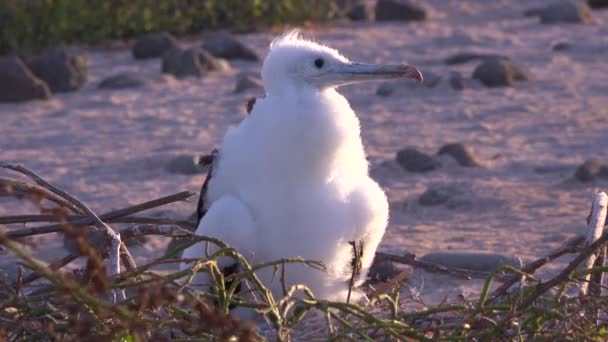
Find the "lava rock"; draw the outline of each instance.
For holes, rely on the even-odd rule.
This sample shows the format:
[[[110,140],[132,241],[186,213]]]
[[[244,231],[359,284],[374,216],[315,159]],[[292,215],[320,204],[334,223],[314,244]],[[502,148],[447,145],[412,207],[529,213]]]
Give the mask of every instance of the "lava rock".
[[[567,42],[558,42],[552,46],[552,50],[555,51],[564,51],[572,49],[572,44]]]
[[[506,56],[497,54],[487,54],[471,52],[461,52],[452,55],[446,58],[444,62],[449,65],[461,64],[476,60],[480,60],[484,61],[489,60],[510,60],[510,58]]]
[[[516,81],[527,81],[531,79],[531,75],[527,72],[510,61],[494,59],[483,61],[474,71],[472,77],[481,81],[486,87],[498,87],[513,86]]]
[[[99,83],[98,88],[103,89],[119,89],[136,88],[145,86],[147,83],[146,79],[136,74],[132,73],[121,73],[108,77],[104,79]]]
[[[261,79],[251,74],[242,73],[237,76],[236,86],[233,92],[236,93],[241,93],[247,90],[253,89],[256,90],[263,90],[264,88],[263,83]]]
[[[403,270],[396,266],[392,261],[388,260],[377,260],[375,259],[369,270],[368,275],[368,279],[375,281],[380,281],[385,282],[393,278],[401,273]]]
[[[461,73],[456,71],[454,71],[450,73],[449,83],[451,87],[455,90],[462,90],[465,88],[465,84],[464,79]]]
[[[195,156],[189,155],[178,155],[171,159],[167,164],[165,168],[168,172],[175,174],[191,175],[200,174],[205,172],[204,168],[198,162],[199,158]]]
[[[494,272],[502,266],[508,265],[514,267],[519,267],[519,263],[516,258],[494,253],[473,252],[463,251],[451,251],[447,252],[436,252],[430,253],[421,257],[420,260],[451,268],[455,268],[481,272]]]
[[[13,56],[0,57],[0,102],[18,102],[36,99],[49,99],[52,93],[46,83],[36,77],[28,68],[19,57]]]
[[[201,63],[201,56],[202,50],[198,49],[186,49],[174,48],[164,53],[162,59],[161,71],[172,75],[178,78],[182,78],[190,76],[201,77],[206,73],[206,69]]]
[[[203,49],[209,51],[213,56],[229,59],[240,59],[252,61],[259,61],[259,58],[255,52],[240,41],[235,37],[226,31],[219,31],[206,39],[202,46]]]
[[[195,49],[199,56],[199,60],[204,69],[208,71],[218,71],[222,72],[231,70],[231,67],[228,61],[224,59],[215,57],[207,51],[200,49]]]
[[[89,245],[94,249],[102,256],[103,256],[109,253],[109,249],[111,238],[106,231],[97,227],[91,226],[86,228],[86,239]],[[63,246],[69,253],[78,255],[81,254],[78,245],[77,241],[73,238],[64,235],[63,242]]]
[[[135,43],[132,49],[132,54],[135,59],[144,59],[161,57],[166,52],[175,48],[179,48],[179,41],[170,34],[166,32],[155,32],[146,34],[139,38]]]
[[[451,143],[445,145],[440,148],[437,154],[442,155],[446,154],[454,158],[461,166],[468,167],[477,167],[481,165],[476,161],[475,155],[473,149],[460,143]]]
[[[588,0],[588,2],[587,2],[589,6],[590,7],[594,9],[604,8],[608,8],[608,0]]]
[[[373,5],[365,2],[360,3],[356,4],[350,8],[346,14],[349,19],[355,21],[373,21],[375,18],[375,14]]]
[[[419,151],[411,147],[399,150],[396,157],[397,163],[403,167],[406,170],[410,172],[415,172],[419,173],[431,171],[438,168],[441,164],[430,156]]]
[[[583,24],[590,23],[592,19],[591,9],[587,4],[580,2],[568,0],[563,0],[544,7],[531,9],[524,12],[524,16],[537,16],[540,18],[540,22],[544,24],[569,23],[578,23]]]
[[[576,169],[574,177],[578,180],[584,182],[590,182],[594,180],[599,177],[608,178],[608,166],[603,164],[597,159],[588,159]]]
[[[25,62],[33,73],[47,84],[52,92],[68,92],[76,90],[86,83],[88,76],[88,62],[86,56],[74,50],[69,50],[65,48],[59,48],[57,49],[49,50],[41,55],[26,59]]]
[[[426,20],[427,16],[426,10],[406,0],[378,0],[375,7],[375,17],[377,21],[422,21]]]
[[[471,202],[470,199],[471,191],[467,186],[457,183],[452,184],[433,184],[429,185],[424,193],[418,198],[418,203],[423,206],[434,206],[445,205],[449,208],[452,209],[460,207],[470,206]]]

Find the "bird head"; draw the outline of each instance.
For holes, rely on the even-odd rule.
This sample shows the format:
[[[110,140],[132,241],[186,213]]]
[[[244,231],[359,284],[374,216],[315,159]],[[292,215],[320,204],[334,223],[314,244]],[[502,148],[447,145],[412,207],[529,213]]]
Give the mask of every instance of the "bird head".
[[[270,51],[264,61],[262,69],[262,78],[267,92],[272,94],[281,91],[289,86],[304,87],[310,87],[322,90],[348,84],[357,83],[372,80],[407,78],[421,82],[423,78],[421,73],[416,67],[406,64],[389,65],[357,63],[350,61],[336,50],[320,44],[301,38],[297,31],[292,31],[277,39],[271,44]]]

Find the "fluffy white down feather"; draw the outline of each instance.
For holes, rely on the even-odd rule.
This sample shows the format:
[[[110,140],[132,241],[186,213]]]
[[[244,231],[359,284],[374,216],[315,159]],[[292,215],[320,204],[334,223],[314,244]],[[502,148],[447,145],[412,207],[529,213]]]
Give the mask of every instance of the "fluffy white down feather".
[[[351,63],[333,49],[311,42],[303,40],[295,34],[288,34],[272,44],[271,49],[263,65],[262,74],[267,96],[257,101],[250,115],[226,133],[207,193],[208,212],[199,224],[196,234],[213,236],[222,239],[238,249],[254,263],[296,256],[321,261],[328,267],[326,272],[295,264],[286,266],[286,285],[307,284],[318,298],[345,301],[351,274],[352,248],[348,241],[364,240],[365,244],[362,261],[362,271],[357,283],[364,280],[387,225],[388,217],[388,204],[386,196],[377,183],[369,177],[368,164],[360,135],[359,121],[346,99],[334,89],[338,84],[323,81],[319,73],[315,73],[314,60],[322,58],[329,69],[334,64]],[[266,269],[257,273],[279,299],[282,295],[282,286],[277,278],[272,283],[273,269]],[[185,258],[205,256],[205,244],[200,243],[189,248],[183,253]],[[207,277],[201,276],[196,282],[205,281]]]

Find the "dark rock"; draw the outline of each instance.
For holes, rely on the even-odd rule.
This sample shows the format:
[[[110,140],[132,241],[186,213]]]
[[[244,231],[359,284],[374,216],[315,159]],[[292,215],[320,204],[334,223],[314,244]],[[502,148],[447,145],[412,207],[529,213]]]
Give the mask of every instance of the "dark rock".
[[[235,85],[234,93],[241,93],[247,90],[253,89],[258,90],[263,90],[264,88],[263,83],[261,79],[255,76],[247,74],[241,74],[237,75],[236,87]]]
[[[381,281],[385,282],[393,278],[398,275],[402,271],[394,263],[389,260],[374,260],[374,261],[368,272],[368,278],[373,281]]]
[[[467,186],[457,183],[452,184],[433,184],[429,185],[424,193],[418,198],[418,203],[423,206],[434,206],[445,205],[449,208],[453,209],[454,208],[469,206],[471,205],[471,190]]]
[[[139,236],[128,239],[125,242],[126,247],[142,246],[151,241],[151,237],[147,235],[141,235],[143,236]]]
[[[572,49],[572,44],[567,42],[558,42],[552,46],[552,50],[555,51],[564,51]]]
[[[45,82],[38,79],[18,57],[13,56],[0,57],[0,102],[17,102],[35,99],[47,99],[51,97],[51,92]]]
[[[201,56],[202,50],[198,49],[185,49],[175,48],[163,53],[161,69],[162,73],[167,73],[173,75],[178,78],[182,78],[190,76],[201,77],[206,73],[206,69],[201,63]]]
[[[146,34],[139,38],[135,43],[132,50],[132,56],[136,59],[159,58],[167,51],[179,47],[179,42],[170,34],[166,32],[157,32]]]
[[[519,263],[516,258],[494,253],[473,252],[463,251],[452,251],[448,252],[438,252],[430,253],[421,257],[421,260],[428,262],[445,266],[445,267],[463,269],[482,272],[493,272],[502,266],[508,265],[514,267],[519,267]]]
[[[426,10],[406,0],[378,0],[375,9],[375,16],[377,21],[424,21],[427,17]]]
[[[454,158],[461,166],[470,167],[476,167],[481,165],[476,161],[473,149],[460,143],[451,143],[445,145],[440,148],[437,154],[440,155],[447,154]]]
[[[198,164],[198,159],[200,158],[190,155],[178,155],[169,161],[165,168],[168,172],[176,174],[191,175],[204,173],[204,167]]]
[[[439,162],[434,159],[430,156],[419,151],[414,148],[409,147],[399,151],[397,154],[396,159],[399,165],[400,165],[406,170],[412,172],[426,172],[434,170],[440,166]]]
[[[597,159],[589,159],[579,166],[576,170],[574,175],[577,180],[584,182],[589,182],[594,180],[599,177],[608,178],[608,166],[603,164]]]
[[[461,64],[469,62],[475,60],[481,60],[483,61],[495,59],[502,60],[510,60],[509,57],[497,54],[489,54],[469,52],[461,52],[450,56],[446,58],[444,62],[449,65]]]
[[[608,8],[608,0],[588,0],[588,4],[591,8],[595,9],[604,8]]]
[[[516,81],[526,81],[531,79],[530,74],[510,61],[493,59],[491,60],[487,60],[481,63],[474,71],[472,77],[481,81],[486,87],[494,87],[513,86]]]
[[[229,59],[241,59],[253,61],[258,61],[259,59],[256,53],[241,42],[235,37],[226,31],[219,31],[206,39],[202,46],[203,49],[209,51],[213,56]]]
[[[360,3],[356,4],[349,9],[346,15],[350,19],[354,21],[374,21],[375,17],[374,7],[370,4],[365,2]]]
[[[592,18],[591,8],[587,4],[580,2],[568,0],[561,0],[563,1],[556,2],[545,7],[530,9],[524,12],[524,16],[539,16],[541,23],[547,24],[566,23],[590,23]]]
[[[99,83],[98,88],[103,89],[118,89],[135,88],[144,86],[147,84],[147,80],[140,76],[136,74],[132,73],[121,73],[108,77],[104,79]]]
[[[86,240],[90,246],[92,246],[102,257],[109,252],[108,248],[110,244],[111,238],[106,231],[96,227],[91,226],[86,228]],[[63,242],[63,246],[69,253],[74,254],[80,254],[77,241],[74,237],[69,237],[64,235]]]
[[[412,80],[408,79],[403,79],[388,81],[381,83],[377,89],[376,94],[380,96],[386,97],[390,96],[395,93],[407,93],[408,90],[426,88],[433,88],[437,86],[440,82],[442,78],[441,76],[432,72],[425,72],[424,78],[424,82],[416,82]]]
[[[35,75],[46,83],[52,92],[67,92],[76,90],[86,83],[88,76],[88,64],[86,56],[75,51],[62,48],[47,51],[40,56],[36,56],[25,61],[28,66]]]
[[[231,69],[230,65],[228,61],[224,59],[214,57],[213,55],[206,51],[201,49],[195,49],[199,55],[199,59],[201,64],[205,70],[210,71],[228,71]]]
[[[15,283],[18,279],[19,273],[18,267],[21,265],[15,262],[6,262],[8,263],[4,263],[0,264],[0,282],[4,283],[9,284]]]
[[[449,85],[455,90],[463,90],[465,87],[465,83],[463,77],[460,72],[454,71],[450,73]]]

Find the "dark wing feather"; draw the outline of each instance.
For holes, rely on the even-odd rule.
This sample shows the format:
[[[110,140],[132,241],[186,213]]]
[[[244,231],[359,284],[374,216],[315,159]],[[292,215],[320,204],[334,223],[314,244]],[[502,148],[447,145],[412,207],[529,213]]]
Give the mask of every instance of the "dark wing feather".
[[[197,206],[197,228],[202,218],[206,213],[207,209],[206,200],[207,191],[209,183],[212,179],[214,168],[217,163],[218,155],[219,153],[217,149],[214,149],[211,154],[200,158],[199,163],[203,165],[208,165],[209,167],[206,177],[201,189]]]

